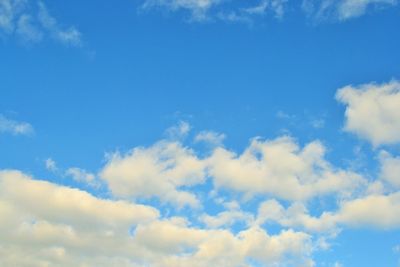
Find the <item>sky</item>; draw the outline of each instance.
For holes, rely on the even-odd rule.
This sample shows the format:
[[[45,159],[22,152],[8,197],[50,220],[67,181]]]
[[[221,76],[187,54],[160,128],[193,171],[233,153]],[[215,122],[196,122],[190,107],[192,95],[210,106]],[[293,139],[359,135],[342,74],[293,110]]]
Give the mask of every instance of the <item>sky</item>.
[[[98,1],[0,0],[0,266],[31,267],[261,267],[400,267],[400,256],[400,9],[398,0],[229,0],[174,0]]]

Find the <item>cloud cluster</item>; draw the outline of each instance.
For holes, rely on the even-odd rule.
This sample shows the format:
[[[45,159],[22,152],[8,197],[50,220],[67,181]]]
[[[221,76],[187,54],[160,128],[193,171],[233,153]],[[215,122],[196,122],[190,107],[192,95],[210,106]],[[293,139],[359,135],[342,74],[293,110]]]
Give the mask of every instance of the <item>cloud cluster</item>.
[[[261,224],[269,222],[275,222],[282,226],[302,230],[311,233],[332,233],[337,232],[338,228],[343,227],[361,228],[390,229],[396,229],[400,228],[400,192],[389,194],[373,194],[354,199],[343,201],[339,204],[339,208],[335,211],[325,211],[318,217],[311,215],[305,205],[301,203],[293,203],[287,208],[275,200],[268,200],[260,205],[257,218],[257,223]]]
[[[70,46],[82,46],[82,40],[80,31],[74,27],[62,27],[55,18],[51,16],[46,6],[43,1],[23,0],[0,0],[0,36],[14,36],[27,43],[35,43],[49,37],[58,42]]]
[[[0,265],[5,266],[36,267],[43,266],[157,266],[163,267],[176,266],[219,266],[223,267],[250,266],[249,260],[265,265],[293,261],[299,262],[307,266],[312,266],[310,255],[312,250],[311,237],[307,234],[287,229],[276,235],[269,235],[265,230],[254,226],[235,234],[228,230],[214,230],[202,229],[191,226],[186,219],[178,217],[160,219],[157,209],[148,206],[108,199],[100,199],[83,191],[54,184],[49,182],[36,180],[18,171],[0,171],[0,233],[2,237],[0,241]]]
[[[200,151],[183,142],[190,134],[190,124],[183,122],[168,129],[166,138],[146,147],[135,147],[124,154],[119,152],[108,154],[104,165],[97,174],[75,167],[63,170],[49,157],[45,162],[45,167],[56,175],[72,177],[76,182],[92,185],[95,193],[101,181],[103,198],[79,189],[37,179],[16,170],[0,170],[0,266],[38,267],[47,266],[102,266],[203,267],[209,266],[230,267],[281,266],[311,267],[316,265],[311,256],[315,250],[327,248],[329,239],[337,236],[342,228],[369,228],[389,230],[400,229],[400,158],[388,146],[399,142],[399,83],[395,81],[385,84],[368,84],[360,86],[347,86],[338,90],[336,99],[345,104],[346,129],[368,140],[376,146],[386,144],[385,150],[377,151],[379,168],[373,179],[334,165],[326,157],[326,148],[322,142],[315,140],[302,145],[291,136],[282,136],[272,139],[253,138],[240,154],[222,144],[225,135],[206,130],[194,136],[193,143],[204,142],[212,145]],[[0,130],[18,134],[24,133],[29,124],[12,121],[0,116]],[[311,204],[316,205],[325,200],[331,204],[311,209]],[[275,234],[268,232],[271,223],[279,227]]]
[[[350,196],[354,190],[365,184],[365,180],[358,174],[333,167],[329,162],[324,159],[325,147],[318,141],[311,142],[301,149],[293,138],[285,136],[270,140],[254,139],[242,154],[238,155],[234,152],[221,146],[217,146],[210,155],[200,159],[193,150],[176,141],[161,141],[147,148],[135,148],[125,155],[113,154],[99,176],[107,182],[113,194],[126,198],[157,197],[163,201],[174,203],[181,207],[187,205],[194,207],[199,205],[199,199],[192,193],[179,188],[202,184],[209,177],[217,189],[226,189],[245,194],[246,198],[258,195],[267,195],[286,200],[293,200],[304,201],[317,196],[340,193],[342,197]]]

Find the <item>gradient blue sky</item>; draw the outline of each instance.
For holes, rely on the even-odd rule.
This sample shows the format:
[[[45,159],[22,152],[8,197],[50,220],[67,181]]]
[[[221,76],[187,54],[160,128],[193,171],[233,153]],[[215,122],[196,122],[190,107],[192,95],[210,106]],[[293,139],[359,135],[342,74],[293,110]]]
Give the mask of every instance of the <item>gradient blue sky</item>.
[[[320,0],[289,1],[279,0],[243,1],[188,0],[80,1],[0,0],[0,234],[1,266],[159,266],[296,266],[349,267],[400,266],[400,83],[395,79],[400,79],[400,10],[397,0]],[[90,234],[84,231],[88,225],[104,223],[93,212],[78,207],[86,197],[99,202],[94,209],[102,209],[103,200],[130,205],[142,204],[159,212],[155,219],[130,222],[129,227],[110,208],[110,220]],[[25,203],[38,201],[30,189],[35,183],[44,190],[41,194],[51,199],[56,192],[64,190],[67,203],[71,194],[81,194],[82,201],[51,207],[40,201],[32,208]],[[54,239],[35,228],[39,223],[59,227],[69,227],[85,237],[86,243],[77,245],[62,234]],[[132,242],[140,253],[134,254],[118,249],[106,256],[94,246],[99,242]],[[216,258],[208,258],[200,253],[206,247],[216,251],[215,244],[224,243],[211,237],[228,234],[240,244],[234,248],[224,247]],[[165,226],[173,237],[148,240],[139,233],[155,232]],[[242,237],[252,231],[269,234],[264,246]],[[11,232],[7,223],[1,223],[6,216],[15,219],[17,225],[30,225],[30,234],[16,226]],[[303,196],[297,189],[283,186],[285,179],[298,182],[310,191]],[[114,240],[102,236],[103,230],[120,232]],[[323,190],[318,187],[330,174],[335,180]],[[275,237],[281,250],[278,254],[268,238]],[[226,250],[242,256],[231,263]],[[94,219],[81,223],[79,211]],[[287,232],[294,233],[296,240],[284,240]],[[310,143],[312,147],[309,158],[304,151]],[[175,240],[176,235],[185,235],[189,240]],[[219,218],[221,222],[213,226],[210,218]],[[191,164],[197,165],[196,174],[190,173]],[[302,249],[288,246],[297,242]],[[177,249],[161,249],[176,245]],[[59,214],[70,214],[68,219]]]

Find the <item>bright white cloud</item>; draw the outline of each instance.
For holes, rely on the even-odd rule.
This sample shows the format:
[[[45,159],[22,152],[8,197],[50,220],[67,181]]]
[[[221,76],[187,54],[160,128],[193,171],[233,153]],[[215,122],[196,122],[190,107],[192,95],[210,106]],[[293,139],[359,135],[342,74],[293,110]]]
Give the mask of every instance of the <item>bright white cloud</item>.
[[[254,217],[252,213],[242,211],[238,203],[234,201],[231,202],[223,203],[223,206],[227,209],[215,215],[204,214],[200,217],[200,221],[204,223],[208,228],[228,228],[232,226],[236,223],[243,223],[248,226],[253,225]]]
[[[343,88],[339,89],[336,95],[337,100],[346,105],[345,115],[346,119],[345,130],[354,133],[363,138],[369,141],[375,146],[386,144],[394,144],[400,142],[400,83],[397,81],[393,81],[383,84],[378,84],[372,83],[360,85],[355,87],[350,85]]]
[[[10,119],[9,119],[4,116],[0,114],[0,133],[10,133],[14,135],[28,135],[33,133],[34,131],[33,126],[26,122],[20,122]]]
[[[32,0],[0,0],[0,32],[8,36],[16,36],[25,42],[37,42],[43,40],[44,37],[48,36],[57,41],[65,45],[76,46],[82,46],[82,36],[79,30],[74,27],[62,27],[55,18],[51,16],[44,2]]]
[[[108,162],[100,174],[100,177],[107,182],[113,194],[121,197],[130,198],[146,198],[157,197],[163,201],[173,203],[180,207],[187,205],[194,207],[200,207],[200,202],[194,194],[179,188],[185,186],[189,186],[198,184],[204,182],[205,174],[204,163],[196,156],[192,150],[184,147],[179,142],[169,141],[161,141],[148,148],[135,148],[127,154],[123,155],[116,153],[110,156]]]
[[[157,219],[159,211],[148,206],[119,201],[100,199],[80,190],[69,188],[44,181],[38,181],[17,171],[0,171],[0,236],[0,266],[34,267],[47,266],[104,266],[158,266],[162,267],[191,266],[205,267],[210,266],[230,267],[251,266],[247,260],[256,261],[263,265],[275,265],[292,261],[312,267],[310,255],[312,251],[311,236],[301,232],[286,230],[276,235],[270,235],[259,227],[251,227],[235,234],[227,230],[209,230],[192,227],[185,218],[173,217],[166,219]],[[30,254],[29,258],[24,256]]]
[[[355,173],[335,168],[324,159],[325,147],[318,141],[311,142],[301,149],[295,141],[289,137],[281,137],[274,140],[269,140],[265,141],[255,138],[242,154],[238,155],[235,153],[224,148],[217,148],[211,157],[207,159],[207,163],[209,170],[209,175],[213,177],[214,184],[218,188],[222,187],[239,192],[242,192],[250,196],[260,194],[269,195],[288,200],[297,200],[302,201],[316,196],[336,193],[340,193],[344,196],[350,193],[355,189],[365,183],[364,179]]]
[[[343,226],[347,227],[362,228],[366,228],[370,227],[378,229],[400,229],[400,192],[385,195],[373,194],[358,198],[341,202],[337,211],[325,211],[318,217],[311,216],[305,206],[300,203],[294,203],[285,209],[280,203],[275,200],[270,200],[265,202],[260,205],[257,220],[261,224],[267,222],[275,222],[285,227],[298,229],[302,229],[307,232],[322,233],[336,232],[338,228]]]
[[[166,202],[174,203],[181,207],[185,205],[193,206],[199,206],[199,201],[195,194],[180,188],[193,186],[203,183],[209,176],[216,188],[224,188],[242,193],[249,197],[259,194],[275,196],[282,199],[304,201],[316,196],[339,193],[343,197],[349,197],[354,190],[365,184],[365,180],[355,173],[335,168],[324,159],[325,147],[317,141],[307,144],[302,150],[291,137],[281,137],[274,140],[263,141],[255,138],[240,156],[221,146],[216,147],[210,155],[204,158],[199,158],[194,151],[178,142],[168,141],[161,141],[147,148],[137,147],[125,155],[117,153],[113,154],[100,174],[101,178],[107,182],[113,194],[121,197],[146,198],[156,197]]]

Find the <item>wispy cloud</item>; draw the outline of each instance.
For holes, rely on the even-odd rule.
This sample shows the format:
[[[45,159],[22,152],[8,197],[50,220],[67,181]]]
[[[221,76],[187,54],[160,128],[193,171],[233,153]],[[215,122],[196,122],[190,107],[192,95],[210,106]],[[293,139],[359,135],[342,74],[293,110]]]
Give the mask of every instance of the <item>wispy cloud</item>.
[[[324,20],[328,20],[345,21],[354,18],[359,17],[365,14],[370,11],[390,7],[398,4],[398,0],[365,0],[361,1],[357,0],[303,0],[302,7],[305,13],[310,17],[318,21]]]
[[[145,9],[161,9],[170,12],[183,12],[189,14],[189,21],[214,21],[219,20],[233,22],[243,22],[248,23],[258,18],[266,16],[271,16],[279,19],[284,17],[289,10],[301,9],[306,16],[317,22],[324,21],[344,21],[361,16],[370,11],[376,10],[397,5],[398,0],[366,0],[362,1],[356,0],[303,0],[299,6],[298,2],[291,0],[259,0],[250,4],[249,2],[236,0],[231,1],[211,0],[145,0],[142,6]]]
[[[27,135],[32,134],[34,133],[34,129],[31,124],[30,124],[26,122],[21,122],[6,118],[5,116],[0,114],[0,133],[10,133],[14,135]]]
[[[56,18],[51,15],[44,2],[33,0],[0,0],[0,36],[14,37],[27,43],[34,43],[42,41],[46,38],[50,38],[65,45],[78,47],[82,45],[82,34],[78,29],[72,26],[67,27],[60,25]]]

